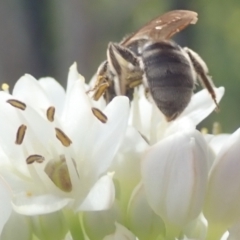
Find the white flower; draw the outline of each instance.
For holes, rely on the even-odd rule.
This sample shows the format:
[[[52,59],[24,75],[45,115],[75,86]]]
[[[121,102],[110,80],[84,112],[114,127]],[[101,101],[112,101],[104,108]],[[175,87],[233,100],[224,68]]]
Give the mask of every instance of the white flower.
[[[28,74],[23,77],[16,83],[12,95],[6,92],[0,92],[0,174],[11,190],[11,194],[6,194],[3,184],[1,204],[7,208],[0,221],[2,230],[1,240],[23,238],[21,239],[58,240],[66,239],[105,240],[164,240],[194,239],[199,240],[234,240],[239,238],[240,206],[239,178],[240,166],[239,158],[240,130],[231,135],[207,136],[196,130],[197,124],[210,114],[216,107],[207,91],[203,90],[193,96],[189,105],[177,119],[168,123],[155,105],[147,100],[142,89],[135,91],[129,116],[129,100],[123,96],[115,97],[107,106],[102,98],[95,103],[86,93],[88,87],[74,65],[70,68],[66,92],[53,78],[43,78],[38,81]],[[215,88],[218,103],[223,95],[224,88]],[[10,231],[17,228],[16,232]]]
[[[12,211],[12,207],[10,202],[11,200],[11,194],[10,189],[7,185],[2,179],[0,176],[0,237],[2,232],[2,231],[5,224],[8,220],[10,217]],[[0,152],[0,157],[1,155],[1,150]]]
[[[123,138],[127,124],[129,108],[129,100],[125,97],[116,97],[103,111],[107,118],[106,123],[102,123],[93,113],[93,105],[90,98],[86,95],[83,77],[79,75],[75,64],[70,68],[67,92],[66,94],[56,81],[49,79],[41,79],[39,82],[29,75],[23,76],[16,84],[11,95],[5,92],[0,92],[0,110],[1,120],[0,129],[1,133],[0,142],[5,156],[1,161],[1,174],[10,186],[14,195],[12,201],[15,211],[22,214],[31,215],[55,212],[67,206],[77,210],[102,210],[110,207],[114,197],[114,189],[111,176],[106,173]],[[98,196],[98,201],[93,199]]]
[[[113,179],[115,183],[116,197],[114,207],[107,211],[99,212],[83,213],[84,225],[87,235],[93,240],[101,239],[101,236],[107,235],[113,231],[115,221],[119,222],[130,229],[132,233],[140,239],[156,239],[159,235],[163,238],[173,239],[178,238],[183,231],[189,239],[200,239],[206,235],[207,229],[206,219],[204,222],[200,217],[204,202],[207,187],[208,173],[214,159],[214,155],[201,133],[195,130],[196,125],[212,111],[214,110],[215,106],[206,91],[202,91],[193,97],[192,101],[189,106],[180,117],[171,123],[166,123],[161,117],[157,108],[147,100],[144,95],[135,91],[135,96],[131,108],[131,115],[129,123],[139,131],[141,135],[133,128],[129,127],[124,140],[111,168],[114,173]],[[223,88],[216,89],[218,102],[224,93]],[[149,148],[147,143],[156,144]],[[102,221],[101,227],[99,227],[100,218]],[[147,150],[146,154],[143,153]]]
[[[128,225],[132,232],[140,239],[144,239],[153,240],[157,239],[159,235],[160,235],[164,236],[165,230],[165,224],[161,217],[155,213],[148,203],[142,182],[133,190],[132,196],[129,201],[128,209],[127,213]]]
[[[113,173],[113,179],[115,184],[116,198],[115,202],[111,209],[105,211],[91,212],[87,212],[83,213],[83,217],[84,227],[88,236],[91,240],[100,239],[107,235],[111,234],[115,229],[115,222],[123,223],[129,213],[128,212],[128,208],[129,200],[135,187],[136,187],[141,179],[140,165],[143,152],[147,149],[148,145],[138,132],[132,127],[128,127],[125,137],[117,154],[110,169]],[[101,225],[98,223],[101,222]]]
[[[205,206],[204,210],[204,214],[208,221],[209,225],[208,239],[211,239],[211,235],[217,236],[217,234],[220,236],[230,227],[235,223],[240,220],[240,156],[240,147],[239,149],[240,141],[240,129],[239,129],[229,137],[218,154],[210,173],[207,193]]]
[[[201,134],[196,131],[192,131],[188,132],[179,132],[167,137],[149,149],[144,157],[142,164],[142,177],[146,195],[150,205],[157,214],[162,217],[168,229],[168,225],[170,225],[170,231],[166,233],[171,236],[171,228],[180,233],[182,227],[199,215],[202,209],[206,188],[207,187],[208,161],[207,146]],[[175,231],[172,236],[177,236],[176,233]]]

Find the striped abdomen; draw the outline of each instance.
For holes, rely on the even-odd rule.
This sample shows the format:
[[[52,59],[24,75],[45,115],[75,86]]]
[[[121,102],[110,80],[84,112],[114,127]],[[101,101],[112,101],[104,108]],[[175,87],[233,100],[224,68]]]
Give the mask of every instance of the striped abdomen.
[[[174,120],[186,107],[190,101],[193,92],[194,84],[194,77],[190,61],[188,59],[183,53],[180,47],[172,42],[155,42],[157,43],[152,43],[145,46],[142,53],[142,59],[144,64],[145,70],[145,75],[149,86],[150,92],[156,104],[161,111],[166,117],[168,121]]]

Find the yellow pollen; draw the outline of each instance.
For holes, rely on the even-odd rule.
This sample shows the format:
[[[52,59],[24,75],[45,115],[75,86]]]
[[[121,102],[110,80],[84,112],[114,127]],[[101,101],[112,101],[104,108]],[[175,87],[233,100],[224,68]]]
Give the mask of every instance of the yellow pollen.
[[[213,135],[221,134],[222,132],[222,128],[220,123],[218,122],[214,122],[213,125],[212,131]]]
[[[201,133],[204,134],[208,134],[208,129],[204,127],[204,128],[201,129]]]
[[[9,85],[7,83],[3,83],[1,87],[3,91],[8,91],[9,89]]]

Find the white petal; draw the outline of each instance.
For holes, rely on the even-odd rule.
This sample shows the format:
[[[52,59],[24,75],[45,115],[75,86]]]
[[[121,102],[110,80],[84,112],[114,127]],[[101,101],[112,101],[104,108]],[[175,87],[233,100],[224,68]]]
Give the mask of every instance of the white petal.
[[[81,205],[77,210],[86,211],[100,211],[108,209],[112,206],[115,196],[115,190],[114,185],[112,179],[112,177],[108,175],[104,175],[106,176],[101,177],[93,187],[90,191],[90,192],[84,201]]]
[[[20,168],[19,172],[14,168],[10,166],[3,165],[1,168],[0,173],[4,180],[5,181],[8,183],[11,188],[13,195],[17,194],[22,191],[26,191],[33,188],[33,183],[30,181],[29,180],[30,175],[24,175],[24,171],[23,173]],[[27,167],[25,166],[24,166],[25,168]],[[23,163],[22,164],[23,166]]]
[[[32,146],[35,148],[35,152],[38,148],[43,148],[48,151],[51,146],[52,142],[59,142],[56,138],[55,131],[53,127],[49,121],[46,121],[45,117],[40,116],[33,108],[29,106],[24,112],[20,112],[20,113],[22,124],[25,124],[27,127],[26,133],[24,139],[24,143],[29,146],[30,145],[34,145]]]
[[[22,124],[19,117],[18,113],[15,108],[6,102],[8,99],[12,98],[11,95],[7,94],[4,92],[0,91],[0,133],[1,131],[0,138],[0,143],[1,147],[4,152],[9,158],[9,159],[13,158],[18,159],[22,154],[22,150],[15,144],[16,134],[19,127]]]
[[[28,217],[15,213],[17,212],[12,211],[12,213],[9,219],[3,229],[0,239],[3,240],[13,240],[11,239],[30,240],[32,237],[32,232],[30,220]]]
[[[222,148],[217,157],[210,173],[207,195],[205,208],[204,213],[208,221],[215,223],[221,224],[223,226],[227,227],[233,223],[237,220],[240,220],[240,157],[239,159],[240,153],[240,128],[234,133],[232,134]]]
[[[94,144],[94,148],[92,150],[92,156],[90,153],[90,158],[88,163],[90,171],[96,171],[96,176],[98,176],[105,172],[110,166],[114,156],[119,148],[124,136],[126,131],[129,114],[129,102],[128,98],[123,96],[118,96],[120,97],[116,97],[109,103],[103,113],[109,118],[106,124],[104,124],[99,121],[95,122],[95,123],[92,127],[92,143]]]
[[[75,61],[70,68],[69,70],[68,79],[67,85],[67,89],[66,91],[68,95],[69,93],[69,92],[75,83],[75,82],[80,80],[83,84],[85,82],[84,78],[78,73],[77,67],[77,63]]]
[[[179,117],[179,118],[185,116],[189,117],[194,123],[196,125],[199,123],[209,115],[216,107],[216,106],[209,93],[206,89],[203,90],[193,95],[190,103],[184,111]],[[216,95],[216,99],[218,103],[219,103],[221,99],[224,94],[225,89],[222,87],[218,87],[220,88],[214,88]]]
[[[227,230],[222,236],[220,240],[230,240],[229,237],[229,233]],[[236,238],[235,240],[239,239],[240,238]]]
[[[129,202],[127,220],[128,218],[128,225],[131,230],[141,239],[156,239],[160,235],[164,235],[165,231],[165,226],[163,220],[157,215],[154,212],[150,207],[147,201],[145,193],[143,189],[142,184],[139,184],[133,192],[132,196]]]
[[[230,134],[221,134],[217,135],[212,138],[211,139],[209,142],[210,147],[212,148],[216,155],[217,154],[218,154],[224,145],[227,141],[230,136]]]
[[[65,91],[63,87],[54,79],[50,77],[46,77],[44,78],[39,79],[39,83],[42,88],[43,88],[49,99],[52,106],[54,106],[56,109],[56,114],[57,112],[60,116],[63,110],[65,98]]]
[[[187,236],[192,239],[206,239],[207,232],[208,226],[207,220],[204,217],[202,213],[201,213],[199,217],[195,219],[185,226],[183,233]]]
[[[135,240],[137,239],[136,236],[134,236],[132,232],[130,232],[127,228],[122,225],[118,223],[114,224],[116,225],[116,230],[114,234],[104,237],[104,239],[102,240]]]
[[[10,190],[7,186],[5,182],[0,178],[0,236],[2,231],[2,230],[5,224],[8,220],[12,211],[11,200]]]
[[[14,87],[13,92],[13,96],[18,98],[27,104],[32,106],[37,110],[43,109],[47,109],[50,105],[50,102],[44,90],[36,79],[30,75],[26,74],[18,80]]]
[[[176,120],[171,122],[161,121],[158,128],[159,133],[158,136],[158,140],[162,139],[166,137],[176,133],[177,132],[191,131],[195,130],[196,127],[194,123],[190,118],[186,117],[182,117],[177,119]]]
[[[132,102],[131,103],[131,110],[129,120],[129,125],[133,126],[134,127],[142,134],[147,138],[150,143],[156,142],[157,133],[156,129],[160,121],[161,123],[162,114],[154,103],[149,101],[150,100],[146,98],[144,88],[139,87],[141,88],[140,89],[136,89],[134,93],[134,98]]]
[[[13,208],[17,213],[25,215],[31,215],[44,214],[54,212],[60,210],[72,201],[71,199],[59,197],[57,196],[48,194],[36,196],[27,196],[24,192],[23,194],[19,194],[14,197],[12,201],[13,204]]]
[[[83,84],[81,81],[75,81],[75,82],[67,95],[62,117],[62,122],[63,128],[66,133],[75,144],[76,150],[81,149],[83,145],[86,141],[86,137],[91,129],[94,119],[95,121],[93,114],[91,110],[91,104],[89,99],[85,92]]]
[[[119,204],[116,200],[113,205],[110,209],[102,211],[94,211],[84,212],[83,215],[83,221],[84,229],[90,240],[97,240],[102,239],[107,235],[113,233],[115,230],[115,222],[123,222],[123,215],[122,208],[120,208]]]
[[[202,207],[207,181],[207,159],[208,157],[206,144],[200,133],[196,132],[177,133],[166,138],[149,149],[144,158],[142,164],[142,173],[144,186],[149,203],[157,214],[158,214],[165,220],[178,226],[182,226],[199,215]]]
[[[39,238],[37,239],[52,240],[63,239],[67,232],[68,227],[67,226],[66,215],[65,217],[62,211],[58,211],[53,213],[43,214],[31,217],[31,223],[33,227],[34,234]]]
[[[114,172],[114,178],[118,183],[122,187],[120,188],[121,196],[121,201],[129,201],[129,197],[131,196],[133,190],[136,186],[141,180],[141,173],[140,169],[141,159],[143,153],[148,147],[148,145],[142,137],[137,130],[132,127],[128,127],[126,134],[119,150],[116,156],[110,169],[110,171]]]

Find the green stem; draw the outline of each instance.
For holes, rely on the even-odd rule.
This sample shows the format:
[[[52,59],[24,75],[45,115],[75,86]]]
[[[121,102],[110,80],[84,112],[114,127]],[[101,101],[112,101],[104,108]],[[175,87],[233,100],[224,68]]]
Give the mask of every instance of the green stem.
[[[222,226],[215,224],[213,224],[209,223],[208,228],[208,230],[206,240],[217,240],[221,239],[221,238],[226,230],[226,228]]]
[[[79,217],[78,213],[74,213],[73,211],[69,210],[64,210],[64,214],[70,231],[72,236],[72,239],[75,240],[83,240],[85,239],[83,231],[81,224],[79,220]]]
[[[165,222],[166,232],[166,239],[169,240],[173,240],[179,237],[180,233],[181,233],[181,229],[178,226]]]

